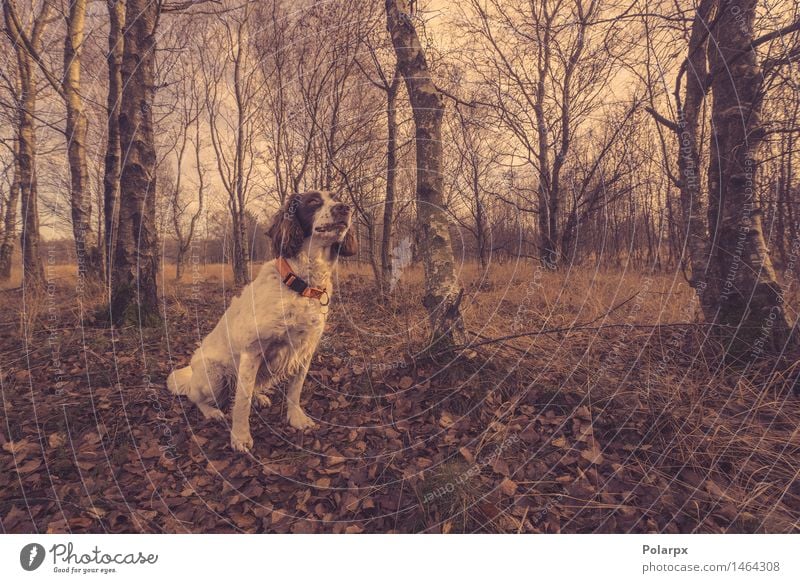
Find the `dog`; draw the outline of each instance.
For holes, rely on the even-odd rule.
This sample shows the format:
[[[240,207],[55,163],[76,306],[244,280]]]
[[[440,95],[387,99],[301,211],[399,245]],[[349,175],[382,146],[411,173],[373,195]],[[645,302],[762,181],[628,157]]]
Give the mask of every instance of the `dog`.
[[[270,406],[270,399],[265,393],[285,381],[289,424],[300,431],[317,426],[300,407],[300,395],[308,370],[324,329],[332,290],[332,273],[340,256],[353,256],[357,250],[355,237],[351,229],[352,209],[328,191],[313,191],[291,195],[273,221],[267,233],[271,239],[275,258],[263,264],[257,277],[232,302],[213,330],[205,338],[192,357],[190,365],[172,372],[167,381],[167,387],[174,395],[187,395],[207,419],[226,420],[218,404],[226,391],[234,387],[230,441],[234,450],[247,453],[253,445],[249,420],[253,399],[260,406]]]

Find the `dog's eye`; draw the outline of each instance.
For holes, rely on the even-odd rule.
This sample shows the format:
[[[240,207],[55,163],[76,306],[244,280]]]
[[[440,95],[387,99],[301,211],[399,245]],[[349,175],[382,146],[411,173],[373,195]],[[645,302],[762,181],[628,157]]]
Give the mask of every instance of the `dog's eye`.
[[[314,198],[309,201],[308,204],[313,207],[318,207],[322,205],[322,200],[320,199]]]

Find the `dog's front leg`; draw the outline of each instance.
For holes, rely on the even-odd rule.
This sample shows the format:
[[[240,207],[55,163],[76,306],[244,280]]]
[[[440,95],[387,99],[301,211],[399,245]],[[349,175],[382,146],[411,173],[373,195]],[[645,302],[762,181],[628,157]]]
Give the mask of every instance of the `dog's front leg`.
[[[300,398],[301,392],[311,361],[310,358],[301,368],[296,375],[289,380],[287,392],[288,423],[296,429],[301,430],[315,427],[316,423],[306,415],[300,405]]]
[[[261,362],[256,356],[245,353],[241,353],[237,374],[237,382],[232,417],[231,445],[234,450],[246,452],[253,446],[253,440],[250,431],[250,425],[249,420],[257,373]]]

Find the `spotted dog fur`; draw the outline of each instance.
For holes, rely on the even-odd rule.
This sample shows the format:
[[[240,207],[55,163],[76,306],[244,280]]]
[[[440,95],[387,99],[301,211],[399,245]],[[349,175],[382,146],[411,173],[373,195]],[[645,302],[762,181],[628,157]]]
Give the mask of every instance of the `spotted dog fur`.
[[[316,425],[300,407],[300,396],[304,381],[325,326],[327,309],[322,306],[320,300],[302,296],[283,284],[273,259],[262,266],[257,278],[234,299],[214,329],[203,341],[186,367],[173,371],[166,382],[169,390],[175,394],[187,396],[207,418],[224,420],[225,416],[218,404],[225,399],[226,388],[234,386],[231,433],[231,446],[238,451],[248,451],[253,445],[249,421],[252,402],[265,406],[271,404],[266,392],[277,384],[286,381],[287,387],[288,422],[292,427],[302,430]],[[314,287],[325,288],[330,296],[332,292],[332,273],[339,256],[354,255],[357,244],[350,228],[352,217],[350,208],[329,192],[314,191],[291,196],[275,218],[268,232],[272,240],[274,254],[288,259],[294,273]]]

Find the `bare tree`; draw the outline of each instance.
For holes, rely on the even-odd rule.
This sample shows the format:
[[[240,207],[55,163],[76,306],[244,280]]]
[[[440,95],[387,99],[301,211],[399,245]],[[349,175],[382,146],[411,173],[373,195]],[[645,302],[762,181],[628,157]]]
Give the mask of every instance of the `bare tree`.
[[[360,0],[309,5],[307,10],[295,11],[289,3],[277,1],[269,3],[254,13],[254,41],[262,74],[265,103],[257,112],[263,123],[265,138],[263,148],[272,172],[277,201],[282,202],[289,192],[313,188],[339,190],[354,205],[357,221],[355,228],[360,239],[359,260],[366,252],[378,283],[382,280],[374,251],[379,234],[376,208],[383,201],[377,193],[382,184],[374,178],[375,168],[384,161],[375,143],[384,139],[379,127],[380,110],[374,106],[380,93],[358,75],[357,55],[368,29],[385,20],[383,12]]]
[[[110,289],[111,277],[119,210],[119,184],[121,168],[119,114],[122,90],[123,27],[125,20],[125,0],[106,0],[109,24],[107,61],[108,77],[108,86],[106,106],[107,124],[107,139],[104,160],[103,188],[104,246],[105,264],[105,277]]]
[[[395,62],[390,74],[383,65],[379,56],[378,51],[369,35],[364,35],[362,41],[366,47],[377,77],[375,78],[360,61],[356,61],[366,78],[386,96],[386,176],[385,197],[383,207],[380,253],[380,275],[377,280],[380,292],[385,295],[390,291],[392,278],[392,259],[391,255],[392,235],[397,184],[398,148],[398,141],[397,101],[401,80],[401,75]]]
[[[49,22],[50,14],[50,4],[44,1],[33,19],[30,30],[23,31],[14,0],[8,0],[3,3],[5,21],[7,33],[16,53],[19,82],[19,97],[16,104],[16,171],[21,203],[22,222],[21,241],[23,261],[23,285],[32,290],[42,289],[44,282],[44,272],[39,250],[39,226],[38,191],[36,169],[36,156],[37,152],[35,119],[37,102],[37,91],[35,74],[36,64],[33,57],[41,47],[43,34]]]
[[[446,346],[464,342],[464,328],[460,310],[460,303],[463,293],[458,284],[447,216],[443,207],[442,142],[443,96],[432,80],[426,59],[411,15],[411,3],[406,0],[386,0],[387,25],[397,57],[397,65],[404,78],[414,115],[415,127],[417,179],[416,192],[418,223],[425,269],[425,294],[423,303],[428,313],[432,331],[432,344]]]
[[[260,33],[257,38],[257,46],[260,53],[258,61],[265,81],[264,88],[263,126],[268,137],[266,149],[272,165],[274,186],[277,196],[278,207],[281,207],[293,188],[292,171],[292,130],[289,117],[294,117],[296,108],[290,104],[291,79],[289,70],[293,47],[287,16],[281,12],[281,2],[274,0],[258,13]]]
[[[63,99],[66,111],[65,134],[67,145],[67,158],[70,175],[70,203],[73,234],[75,240],[78,274],[80,281],[86,277],[96,280],[101,279],[101,261],[100,252],[91,233],[91,199],[89,187],[89,174],[86,147],[88,127],[88,120],[85,112],[81,87],[81,74],[86,12],[87,5],[86,0],[67,0],[64,12],[65,26],[63,60],[63,75],[60,79],[48,69],[35,43],[21,27],[14,2],[8,2],[7,12],[17,28],[20,45],[28,52],[56,93]]]
[[[448,205],[456,221],[474,237],[477,249],[477,256],[482,267],[487,267],[491,250],[491,227],[490,222],[491,202],[497,200],[496,192],[500,191],[502,178],[498,170],[501,166],[498,153],[491,147],[492,135],[483,120],[486,115],[484,108],[455,106],[455,115],[450,116],[450,127],[448,143],[452,144],[451,152],[455,155],[454,168],[446,174],[450,177],[450,190],[459,195],[458,200],[466,209],[469,215],[467,220],[461,220],[455,209],[455,204]]]
[[[609,79],[620,65],[616,47],[620,25],[604,17],[602,0],[543,0],[539,2],[516,0],[471,0],[460,24],[479,44],[467,51],[473,71],[478,74],[496,114],[497,120],[515,139],[516,147],[505,154],[520,156],[535,172],[535,188],[528,188],[533,194],[520,209],[537,215],[540,259],[549,268],[557,268],[561,255],[559,247],[564,199],[562,177],[579,130],[587,125],[590,117],[603,103],[601,96]]]
[[[690,283],[698,293],[706,321],[729,326],[723,332],[729,342],[727,349],[736,354],[749,351],[757,355],[765,351],[782,352],[789,337],[789,325],[783,306],[783,293],[771,260],[763,227],[758,169],[761,164],[762,145],[767,129],[762,117],[770,82],[764,71],[790,63],[793,52],[791,46],[783,55],[759,61],[757,47],[798,30],[799,22],[755,38],[756,0],[733,0],[722,5],[716,0],[701,0],[691,20],[687,54],[678,71],[674,89],[675,121],[668,119],[650,107],[649,111],[660,125],[675,133],[678,176],[667,170],[680,192],[682,222],[681,229],[691,264]],[[703,143],[705,97],[710,91],[713,98],[710,110],[710,131],[707,144]],[[703,168],[707,164],[707,196],[702,186]],[[702,212],[707,200],[707,213]]]
[[[193,57],[189,54],[182,62],[181,70],[182,75],[175,85],[175,102],[179,104],[178,113],[180,119],[177,123],[178,141],[175,151],[176,176],[173,187],[169,193],[169,212],[177,244],[176,267],[176,281],[182,278],[185,256],[192,244],[198,222],[203,213],[206,184],[206,172],[202,158],[202,139],[203,131],[201,119],[205,99],[198,84],[198,73]],[[193,162],[197,173],[196,197],[184,197],[184,158],[190,143],[194,154]],[[189,207],[194,205],[194,210],[190,214],[186,225],[186,216],[189,212]],[[194,136],[188,136],[191,130]]]
[[[714,43],[708,46],[709,75],[713,101],[711,116],[712,131],[709,176],[709,225],[713,234],[710,247],[709,288],[715,312],[706,314],[707,320],[732,326],[735,330],[730,347],[734,353],[767,351],[780,354],[786,349],[790,328],[783,304],[783,292],[774,270],[763,233],[762,212],[754,198],[761,148],[765,132],[762,116],[764,93],[764,77],[756,56],[754,28],[757,0],[730,0],[718,16]]]
[[[246,233],[246,212],[256,160],[255,143],[257,136],[257,94],[261,85],[258,70],[253,61],[250,34],[251,19],[254,8],[250,2],[246,1],[233,7],[230,12],[217,16],[215,29],[207,32],[222,40],[221,47],[210,45],[214,49],[203,51],[204,74],[208,91],[208,103],[206,109],[208,114],[210,134],[220,178],[228,199],[227,203],[231,218],[232,259],[235,285],[242,286],[249,281],[249,258]],[[229,79],[233,82],[230,91],[226,85]]]
[[[3,221],[2,226],[3,230],[0,234],[0,270],[0,281],[6,281],[11,278],[11,260],[14,253],[14,240],[17,235],[17,207],[19,203],[19,178],[17,174],[17,160],[16,143],[9,148],[10,155],[8,163],[4,165],[2,171],[3,179],[8,185],[8,194],[3,193],[2,200],[2,213]]]
[[[149,0],[127,0],[122,67],[122,90],[119,117],[121,151],[125,153],[122,164],[120,187],[119,222],[112,269],[111,316],[114,324],[135,323],[145,326],[160,322],[157,285],[159,261],[155,220],[156,160],[152,111],[155,88],[155,69],[156,27],[159,16],[159,5]]]
[[[16,233],[16,214],[19,197],[19,189],[16,152],[12,148],[10,163],[5,166],[2,172],[8,183],[8,195],[3,197],[3,224],[2,241],[0,245],[0,281],[5,281],[9,279],[11,274],[12,258]]]
[[[666,127],[673,133],[677,143],[677,157],[678,175],[673,181],[679,187],[682,225],[691,266],[689,281],[700,297],[706,313],[713,309],[705,290],[708,259],[708,231],[701,172],[701,117],[708,88],[707,83],[708,69],[706,52],[709,45],[709,27],[715,13],[717,0],[701,0],[693,19],[689,36],[688,53],[681,65],[675,84],[674,96],[677,121],[671,121],[658,114],[652,106],[648,110],[660,124]],[[683,99],[681,95],[682,82],[685,78],[685,86]]]
[[[87,143],[88,120],[84,108],[81,84],[82,53],[85,36],[86,0],[68,0],[68,9],[66,15],[66,30],[64,48],[64,72],[61,92],[66,105],[66,123],[67,151],[70,173],[70,198],[73,230],[76,246],[76,253],[79,279],[85,277],[95,280],[102,280],[102,265],[100,251],[92,235],[90,182],[86,147]]]

